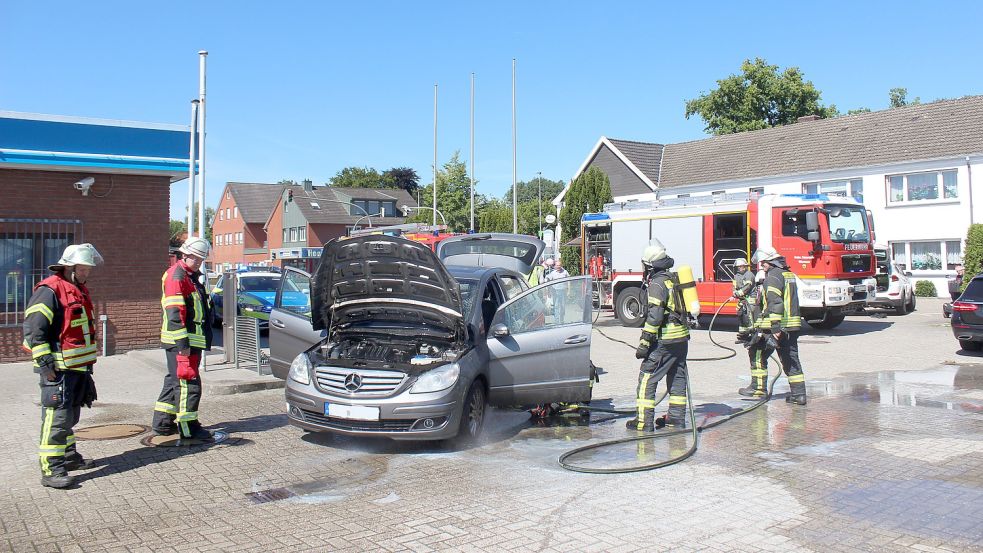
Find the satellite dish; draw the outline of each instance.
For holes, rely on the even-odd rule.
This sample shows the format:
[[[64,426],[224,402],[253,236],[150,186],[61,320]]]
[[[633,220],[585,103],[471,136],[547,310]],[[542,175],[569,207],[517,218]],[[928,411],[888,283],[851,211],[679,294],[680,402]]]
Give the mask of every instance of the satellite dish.
[[[545,218],[545,222],[548,224],[552,224],[556,222],[556,217],[552,214],[547,214]]]

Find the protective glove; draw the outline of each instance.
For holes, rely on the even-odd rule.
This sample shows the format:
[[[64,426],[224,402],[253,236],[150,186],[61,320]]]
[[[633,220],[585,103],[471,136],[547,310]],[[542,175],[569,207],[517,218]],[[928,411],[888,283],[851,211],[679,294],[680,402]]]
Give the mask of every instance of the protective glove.
[[[198,376],[198,370],[192,364],[192,356],[179,354],[176,357],[177,360],[176,375],[179,379],[186,380],[195,380]]]
[[[97,400],[97,392],[94,380],[90,374],[86,374],[84,380],[85,390],[82,403],[84,406],[91,408],[93,402]]]
[[[43,381],[53,382],[57,380],[57,374],[55,369],[56,365],[53,357],[49,354],[37,359],[38,367],[38,371],[41,376]]]
[[[645,359],[648,355],[653,343],[656,339],[656,336],[651,333],[643,332],[638,346],[635,353],[635,357],[638,359]]]

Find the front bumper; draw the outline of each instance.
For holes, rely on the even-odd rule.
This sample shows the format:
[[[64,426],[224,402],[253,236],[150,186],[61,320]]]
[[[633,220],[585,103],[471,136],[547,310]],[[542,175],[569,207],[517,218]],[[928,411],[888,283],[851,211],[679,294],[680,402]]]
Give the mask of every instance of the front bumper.
[[[440,440],[454,437],[458,432],[465,390],[460,380],[452,387],[444,391],[419,394],[410,394],[407,386],[394,396],[379,398],[365,398],[349,397],[325,393],[312,384],[304,385],[287,377],[285,392],[288,419],[291,425],[314,431],[323,431],[347,435],[383,437],[399,440]],[[379,420],[359,420],[334,417],[325,414],[327,403],[373,408],[379,408]]]

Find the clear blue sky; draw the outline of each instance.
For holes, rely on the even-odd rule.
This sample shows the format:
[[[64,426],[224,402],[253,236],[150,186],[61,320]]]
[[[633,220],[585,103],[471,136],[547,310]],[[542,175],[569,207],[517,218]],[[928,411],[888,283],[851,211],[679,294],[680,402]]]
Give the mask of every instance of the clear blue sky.
[[[601,135],[639,141],[674,142],[704,138],[702,120],[684,118],[684,101],[714,87],[715,81],[737,71],[743,58],[762,57],[779,66],[797,65],[822,92],[822,100],[841,109],[886,107],[889,88],[903,86],[923,101],[983,93],[981,4],[977,2],[765,2],[761,3],[575,2],[16,2],[0,0],[0,110],[188,124],[190,100],[197,95],[198,49],[208,49],[208,205],[214,205],[225,181],[275,182],[283,178],[323,183],[345,166],[413,167],[425,183],[431,180],[434,82],[439,84],[438,162],[443,165],[456,150],[468,160],[470,73],[476,73],[476,175],[480,192],[499,197],[511,183],[511,59],[517,57],[518,180],[534,179],[538,170],[547,178],[568,181]],[[185,183],[172,186],[172,214],[183,210]]]

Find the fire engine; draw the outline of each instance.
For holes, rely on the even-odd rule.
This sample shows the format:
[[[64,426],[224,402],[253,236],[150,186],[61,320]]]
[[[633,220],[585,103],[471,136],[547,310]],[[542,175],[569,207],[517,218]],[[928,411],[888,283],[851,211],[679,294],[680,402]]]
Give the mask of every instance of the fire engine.
[[[432,249],[436,249],[436,245],[441,241],[449,237],[458,235],[447,231],[446,225],[441,225],[433,226],[422,223],[406,223],[404,224],[381,227],[371,227],[350,231],[348,236],[351,237],[373,234],[383,234],[402,237],[411,240],[423,243]]]
[[[607,204],[601,213],[588,213],[583,216],[581,234],[585,274],[592,274],[596,281],[595,301],[602,307],[612,307],[619,320],[627,326],[640,326],[645,313],[641,288],[643,275],[640,254],[651,239],[660,239],[678,266],[687,265],[692,267],[703,314],[714,312],[731,297],[735,260],[742,257],[748,260],[758,247],[772,246],[785,257],[791,270],[797,277],[800,309],[804,319],[815,328],[833,328],[842,322],[846,314],[859,310],[876,296],[873,220],[862,204],[851,198],[816,194],[716,194],[712,196]],[[736,314],[736,302],[729,302],[720,309],[721,314]]]

